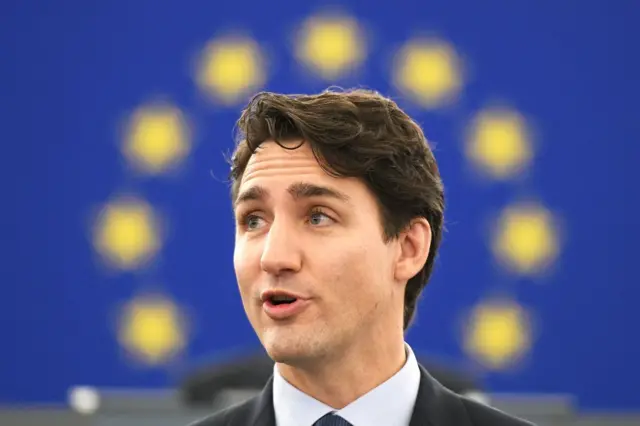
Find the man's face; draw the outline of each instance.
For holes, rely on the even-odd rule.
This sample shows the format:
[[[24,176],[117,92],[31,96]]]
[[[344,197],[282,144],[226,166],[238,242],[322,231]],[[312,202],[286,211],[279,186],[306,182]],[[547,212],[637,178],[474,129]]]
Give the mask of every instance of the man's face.
[[[237,225],[234,264],[243,304],[249,320],[266,350],[275,361],[295,365],[344,352],[349,346],[360,342],[370,345],[372,340],[388,331],[389,323],[401,322],[403,287],[394,284],[394,264],[398,251],[394,242],[384,243],[378,206],[374,197],[362,181],[354,178],[334,178],[325,173],[316,161],[307,143],[294,150],[286,150],[274,142],[264,142],[250,159],[240,184],[235,208]],[[269,296],[296,296],[296,302],[279,304]]]

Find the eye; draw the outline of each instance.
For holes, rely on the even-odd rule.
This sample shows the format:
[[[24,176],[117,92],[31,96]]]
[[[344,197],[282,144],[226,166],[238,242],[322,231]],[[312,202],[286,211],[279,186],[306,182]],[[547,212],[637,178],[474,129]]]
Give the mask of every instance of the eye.
[[[318,209],[315,209],[310,212],[309,219],[309,224],[316,226],[321,226],[324,224],[329,224],[334,221],[332,218],[322,211]]]
[[[256,214],[249,214],[243,217],[241,222],[245,229],[249,231],[260,229],[260,227],[264,225],[264,219]]]

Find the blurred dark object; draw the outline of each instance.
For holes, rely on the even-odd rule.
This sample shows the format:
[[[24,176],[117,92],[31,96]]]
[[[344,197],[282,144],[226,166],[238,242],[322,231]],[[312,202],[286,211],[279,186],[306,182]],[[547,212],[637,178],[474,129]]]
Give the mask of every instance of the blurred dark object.
[[[270,359],[266,353],[259,353],[245,356],[221,363],[217,363],[196,369],[187,375],[180,388],[184,403],[191,407],[214,406],[220,408],[227,406],[249,397],[261,391],[273,373],[274,362]],[[423,356],[416,354],[419,363],[437,380],[444,386],[456,393],[463,395],[475,395],[483,393],[479,384],[469,373],[438,363]]]

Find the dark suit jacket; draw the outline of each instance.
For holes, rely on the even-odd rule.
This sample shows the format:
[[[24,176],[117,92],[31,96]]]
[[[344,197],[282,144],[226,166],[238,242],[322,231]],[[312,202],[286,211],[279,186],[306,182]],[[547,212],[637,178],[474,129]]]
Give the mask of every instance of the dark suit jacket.
[[[256,395],[265,387],[273,373],[274,362],[266,352],[261,351],[251,354],[233,357],[229,361],[210,363],[194,370],[185,375],[180,386],[180,391],[183,402],[188,406],[202,408],[212,406],[212,402],[216,409],[223,409],[232,404],[224,398],[226,391],[233,390],[255,391]],[[458,394],[464,394],[468,392],[482,392],[482,386],[470,372],[463,369],[450,366],[424,355],[415,353],[417,360],[430,374],[437,381],[450,390]],[[218,399],[219,395],[224,397]]]
[[[434,379],[421,365],[421,379],[416,402],[409,426],[533,426],[529,422],[510,416],[498,410],[458,395],[447,389]],[[223,410],[195,423],[189,426],[275,426],[275,415],[273,407],[272,378],[267,384],[259,395],[235,406]]]

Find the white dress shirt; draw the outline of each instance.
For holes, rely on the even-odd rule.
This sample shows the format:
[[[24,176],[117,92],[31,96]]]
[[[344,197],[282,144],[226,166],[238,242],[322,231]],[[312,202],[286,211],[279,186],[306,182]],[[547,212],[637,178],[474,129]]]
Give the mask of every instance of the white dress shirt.
[[[385,382],[378,386],[340,410],[336,410],[304,393],[286,381],[280,374],[276,364],[274,368],[273,389],[273,402],[277,426],[311,426],[319,419],[328,413],[334,412],[348,421],[354,426],[370,426],[374,425],[397,426],[408,426],[412,415],[420,383],[421,375],[417,361],[413,352],[409,345],[405,343],[407,360],[402,369]]]

